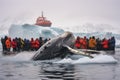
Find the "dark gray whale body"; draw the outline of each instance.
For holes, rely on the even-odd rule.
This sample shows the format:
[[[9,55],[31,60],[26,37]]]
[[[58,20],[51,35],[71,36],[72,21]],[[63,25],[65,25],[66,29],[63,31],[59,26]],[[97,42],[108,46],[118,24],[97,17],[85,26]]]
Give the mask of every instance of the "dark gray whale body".
[[[50,40],[43,45],[37,52],[33,57],[32,60],[45,60],[52,59],[57,57],[64,58],[67,54],[76,53],[90,57],[90,56],[83,53],[84,52],[80,53],[71,48],[75,47],[74,46],[75,39],[74,35],[70,32],[65,32],[65,33],[57,37]]]
[[[71,32],[66,32],[60,36],[57,37],[52,39],[43,45],[37,52],[32,59],[35,60],[42,60],[51,59],[57,57],[64,57],[66,54],[68,50],[64,50],[66,49],[65,46],[66,45],[72,48],[73,48],[75,40],[75,38]]]

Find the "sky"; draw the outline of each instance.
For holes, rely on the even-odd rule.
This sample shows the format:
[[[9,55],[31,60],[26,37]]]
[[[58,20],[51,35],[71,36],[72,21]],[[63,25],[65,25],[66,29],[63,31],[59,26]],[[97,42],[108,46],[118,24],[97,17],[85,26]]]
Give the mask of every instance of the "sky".
[[[0,0],[0,32],[3,33],[8,33],[8,30],[12,24],[20,24],[18,25],[25,24],[35,24],[36,18],[40,16],[42,11],[44,12],[44,16],[47,17],[48,20],[51,20],[53,28],[54,27],[59,27],[63,29],[78,32],[86,32],[84,33],[91,32],[100,32],[102,31],[107,32],[120,33],[120,8],[120,0]]]

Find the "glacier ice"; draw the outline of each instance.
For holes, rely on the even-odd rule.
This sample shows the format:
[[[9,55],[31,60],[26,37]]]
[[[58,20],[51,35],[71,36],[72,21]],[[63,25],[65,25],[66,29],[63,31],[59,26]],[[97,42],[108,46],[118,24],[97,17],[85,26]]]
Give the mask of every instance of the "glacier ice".
[[[25,38],[29,39],[32,38],[37,38],[41,37],[46,38],[52,38],[58,35],[63,33],[65,31],[59,28],[53,27],[43,27],[35,25],[26,24],[22,25],[13,25],[15,24],[11,25],[11,26],[9,30],[9,35],[11,38],[20,37],[24,39]]]
[[[95,63],[93,64],[97,63],[95,64],[102,63],[117,63],[117,60],[113,57],[109,55],[105,55],[102,54],[94,56],[94,58],[90,59],[92,58],[84,57],[80,58],[77,60],[73,60],[70,58],[65,58],[57,62],[54,63],[64,63],[77,64],[90,64],[90,63],[92,64]]]

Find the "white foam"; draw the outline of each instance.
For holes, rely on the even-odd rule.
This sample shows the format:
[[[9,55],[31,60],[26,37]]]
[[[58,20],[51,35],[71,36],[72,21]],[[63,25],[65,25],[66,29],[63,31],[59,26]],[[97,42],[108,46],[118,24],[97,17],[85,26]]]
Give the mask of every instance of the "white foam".
[[[109,55],[104,55],[100,54],[102,55],[98,55],[93,58],[90,58],[86,57],[80,58],[77,60],[73,60],[69,58],[66,59],[66,58],[60,61],[56,62],[57,63],[65,63],[78,64],[84,64],[95,63],[93,64],[102,63],[116,63],[118,61],[116,59]]]
[[[65,59],[67,58],[65,58],[60,61],[54,63],[73,63],[73,60],[70,58]]]
[[[106,63],[117,63],[117,60],[113,57],[109,55],[105,55],[101,54],[99,55],[94,55],[94,58],[82,57],[77,58],[77,60],[72,60],[72,58],[65,58],[61,60],[56,62],[57,61],[53,61],[53,63],[63,63],[78,64],[91,64]],[[13,61],[11,62],[17,61],[21,61],[19,62],[24,61],[30,61],[30,60],[35,53],[36,52],[28,52],[24,51],[26,52],[22,52],[16,55],[12,56],[8,56],[0,58],[0,60],[9,61]]]
[[[16,55],[10,56],[6,56],[1,58],[1,60],[8,61],[30,61],[30,60],[35,53],[33,52],[28,52],[24,51],[26,52],[21,52]]]

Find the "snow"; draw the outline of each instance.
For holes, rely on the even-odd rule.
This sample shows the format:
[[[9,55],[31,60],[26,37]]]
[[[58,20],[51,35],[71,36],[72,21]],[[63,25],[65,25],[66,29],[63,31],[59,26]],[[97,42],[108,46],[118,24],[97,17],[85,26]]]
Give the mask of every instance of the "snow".
[[[104,63],[117,63],[117,60],[112,57],[113,56],[107,55],[99,54],[101,55],[97,55],[93,58],[84,57],[80,58],[77,60],[73,60],[70,58],[65,58],[60,61],[54,63],[65,63],[78,64],[90,64],[95,63],[93,64]]]
[[[19,54],[8,56],[1,57],[0,60],[7,61],[8,62],[9,61],[13,61],[11,62],[15,61],[14,62],[18,61],[19,62],[26,61],[30,61],[30,60],[34,55],[36,52],[34,51],[29,52],[31,51],[22,51],[24,52],[20,52]]]
[[[99,64],[104,63],[105,65],[105,63],[109,64],[113,63],[111,64],[116,63],[117,63],[117,60],[110,55],[106,55],[101,54],[97,55],[93,55],[94,57],[95,58],[90,58],[82,56],[80,57],[79,55],[79,58],[74,60],[75,59],[69,58],[65,58],[61,60],[57,61],[53,59],[54,60],[50,60],[54,63],[58,63],[57,64],[61,63],[65,63],[66,65],[66,63],[75,64]],[[23,51],[25,52],[20,52],[19,54],[11,56],[1,57],[0,60],[3,61],[7,61],[7,62],[9,61],[12,62],[10,61],[15,62],[21,62],[26,61],[24,62],[29,61],[31,61],[32,56],[37,52],[33,51],[31,52],[27,51]]]

